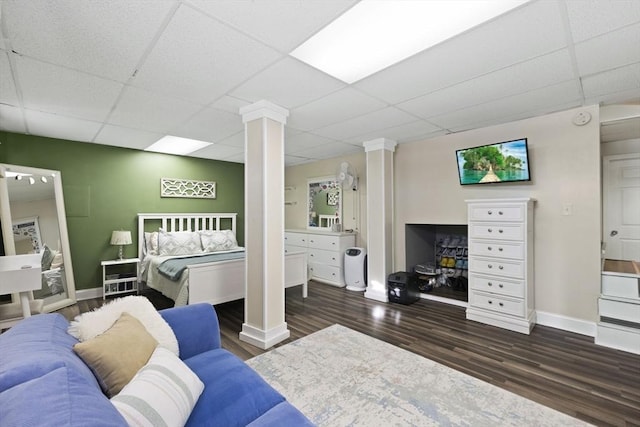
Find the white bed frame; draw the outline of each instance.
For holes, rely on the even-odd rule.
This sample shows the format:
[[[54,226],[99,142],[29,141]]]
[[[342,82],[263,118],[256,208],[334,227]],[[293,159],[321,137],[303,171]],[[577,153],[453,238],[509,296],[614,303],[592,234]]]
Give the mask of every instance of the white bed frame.
[[[205,302],[213,305],[244,298],[245,294],[245,259],[196,264],[188,267],[189,273],[189,291],[188,304]],[[189,231],[222,230],[231,229],[235,235],[237,213],[184,213],[178,214],[138,213],[138,251],[141,261],[144,255],[144,231],[157,231],[160,227],[167,231]],[[307,282],[307,260],[305,252],[288,252],[285,256],[285,288],[302,285],[302,295],[305,299],[308,295]]]

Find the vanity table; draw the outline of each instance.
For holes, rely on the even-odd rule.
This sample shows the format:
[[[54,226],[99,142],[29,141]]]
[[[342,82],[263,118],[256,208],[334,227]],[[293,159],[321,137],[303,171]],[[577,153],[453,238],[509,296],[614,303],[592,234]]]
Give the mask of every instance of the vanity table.
[[[32,304],[34,311],[39,312],[42,310],[42,300],[30,301],[29,292],[41,288],[41,254],[29,254],[25,255],[4,256],[0,257],[0,295],[19,293],[22,318],[26,318],[31,316]],[[17,308],[17,303],[0,305],[0,323],[5,327],[11,326],[8,322],[21,319],[20,312]]]
[[[307,229],[309,230],[285,230],[285,253],[290,252],[298,252],[302,251],[306,252],[309,269],[309,279],[339,287],[345,287],[344,272],[344,255],[347,248],[355,246],[355,234],[346,232],[319,231]]]

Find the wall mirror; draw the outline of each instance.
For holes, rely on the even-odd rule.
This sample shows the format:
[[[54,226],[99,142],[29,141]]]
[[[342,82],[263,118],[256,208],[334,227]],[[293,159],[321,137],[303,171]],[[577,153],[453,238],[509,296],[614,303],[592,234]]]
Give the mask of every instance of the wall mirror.
[[[68,239],[61,175],[59,171],[41,169],[4,164],[0,164],[0,220],[2,235],[3,251],[0,255],[16,255],[30,253],[43,253],[42,284],[40,289],[32,292],[35,299],[44,299],[44,310],[48,312],[76,303],[74,278]],[[19,301],[15,295],[12,301]]]
[[[329,231],[335,229],[334,224],[342,224],[342,194],[341,187],[334,177],[324,177],[322,178],[314,178],[308,180],[308,192],[307,213],[308,217],[307,224],[309,229],[321,229]]]

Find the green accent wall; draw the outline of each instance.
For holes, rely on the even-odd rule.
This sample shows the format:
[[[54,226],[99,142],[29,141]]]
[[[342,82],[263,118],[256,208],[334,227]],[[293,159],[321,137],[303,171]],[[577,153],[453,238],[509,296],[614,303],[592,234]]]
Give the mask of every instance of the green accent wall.
[[[0,163],[11,164],[57,170],[61,172],[64,194],[70,247],[77,291],[101,286],[102,276],[100,261],[117,258],[117,248],[108,244],[113,230],[123,229],[132,231],[133,244],[124,247],[124,257],[137,257],[137,213],[224,212],[238,212],[237,237],[239,245],[244,244],[244,164],[155,153],[117,147],[4,132],[0,132]],[[217,199],[160,198],[160,178],[190,179],[216,182]]]

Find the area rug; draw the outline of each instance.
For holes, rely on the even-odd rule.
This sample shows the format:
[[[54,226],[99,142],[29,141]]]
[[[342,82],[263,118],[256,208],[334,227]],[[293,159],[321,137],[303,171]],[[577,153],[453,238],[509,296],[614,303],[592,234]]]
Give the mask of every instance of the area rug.
[[[314,423],[319,426],[553,426],[586,426],[584,422],[400,348],[339,325],[334,325],[248,360],[247,363]]]

